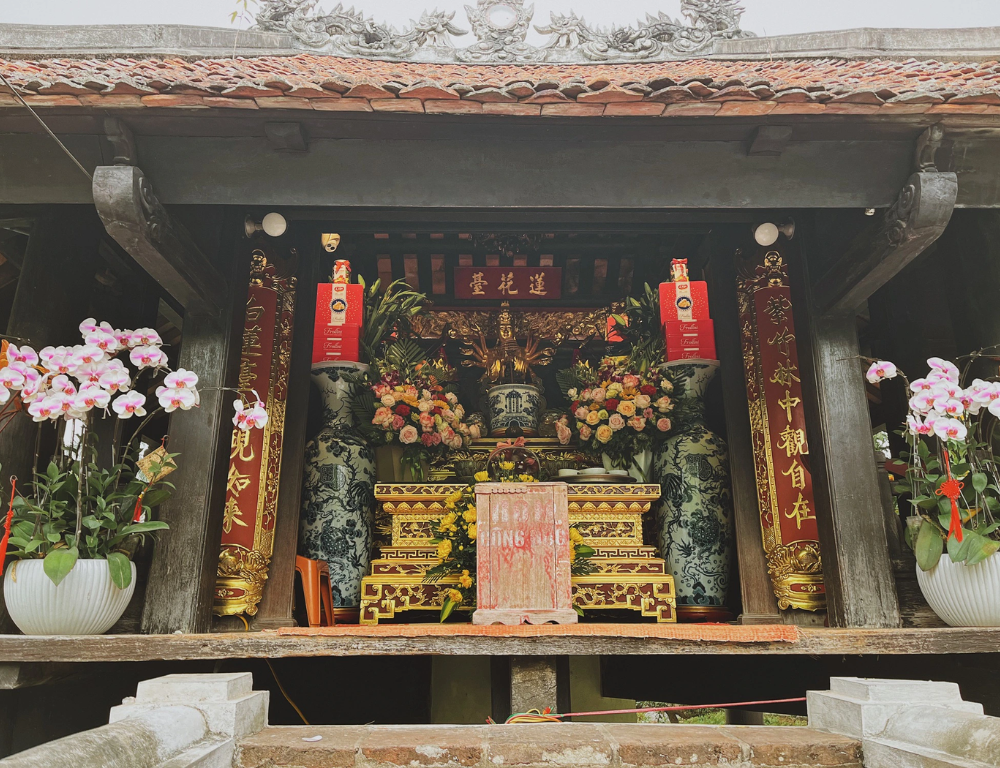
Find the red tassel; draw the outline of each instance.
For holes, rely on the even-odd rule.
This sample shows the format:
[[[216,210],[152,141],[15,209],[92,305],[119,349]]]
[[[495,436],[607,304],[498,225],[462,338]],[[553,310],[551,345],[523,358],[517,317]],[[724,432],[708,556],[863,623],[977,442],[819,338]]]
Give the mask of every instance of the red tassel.
[[[963,530],[957,500],[961,493],[964,484],[951,476],[950,463],[948,452],[944,451],[944,455],[947,478],[935,492],[938,495],[946,496],[951,502],[951,513],[948,537],[953,535],[960,544],[963,540]]]
[[[132,521],[134,523],[140,523],[143,512],[143,507],[142,502],[144,495],[145,491],[142,491],[137,498]]]
[[[11,530],[13,514],[13,501],[15,496],[16,482],[16,478],[11,478],[12,489],[8,512],[6,518],[2,539],[0,539],[0,569],[1,571],[6,556]]]

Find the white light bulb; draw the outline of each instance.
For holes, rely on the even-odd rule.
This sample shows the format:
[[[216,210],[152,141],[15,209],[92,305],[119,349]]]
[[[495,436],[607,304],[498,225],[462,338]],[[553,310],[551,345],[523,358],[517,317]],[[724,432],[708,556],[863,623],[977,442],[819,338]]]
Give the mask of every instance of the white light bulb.
[[[774,223],[764,223],[757,227],[754,234],[755,239],[758,244],[765,247],[773,245],[777,241],[779,234],[779,229]]]
[[[287,227],[287,223],[285,219],[280,213],[273,212],[264,216],[262,222],[262,229],[268,235],[274,237],[278,237],[285,233]]]

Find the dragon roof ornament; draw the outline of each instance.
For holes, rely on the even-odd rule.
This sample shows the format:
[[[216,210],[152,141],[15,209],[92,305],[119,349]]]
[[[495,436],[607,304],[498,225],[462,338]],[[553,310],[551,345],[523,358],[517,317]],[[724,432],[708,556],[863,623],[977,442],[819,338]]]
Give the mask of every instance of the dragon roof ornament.
[[[340,2],[329,14],[317,6],[318,0],[261,0],[256,19],[256,29],[288,33],[305,47],[335,55],[445,63],[524,64],[545,62],[568,63],[649,61],[677,59],[711,52],[714,40],[750,37],[754,34],[740,30],[739,21],[744,10],[737,0],[681,0],[681,12],[687,23],[660,12],[630,26],[592,27],[572,11],[566,15],[551,13],[548,25],[535,25],[535,31],[550,38],[539,47],[526,42],[535,7],[522,0],[477,0],[477,6],[464,6],[476,42],[464,47],[456,47],[452,39],[469,33],[454,23],[455,12],[427,11],[401,31],[352,8],[346,10]]]

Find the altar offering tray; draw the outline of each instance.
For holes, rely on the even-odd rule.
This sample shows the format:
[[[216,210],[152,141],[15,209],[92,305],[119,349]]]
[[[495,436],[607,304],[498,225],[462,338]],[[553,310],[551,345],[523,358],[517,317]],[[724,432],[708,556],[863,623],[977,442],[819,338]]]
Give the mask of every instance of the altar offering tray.
[[[572,476],[565,476],[551,479],[556,482],[566,482],[570,484],[635,484],[635,480],[628,475],[608,474],[585,474],[579,473]]]

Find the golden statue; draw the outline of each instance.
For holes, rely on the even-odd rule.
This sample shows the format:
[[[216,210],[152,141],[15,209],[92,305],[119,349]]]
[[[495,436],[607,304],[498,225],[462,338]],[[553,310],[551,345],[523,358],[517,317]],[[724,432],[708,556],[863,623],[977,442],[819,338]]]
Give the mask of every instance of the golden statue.
[[[464,367],[483,367],[484,373],[480,380],[483,388],[502,383],[522,383],[539,385],[540,381],[533,371],[533,366],[547,365],[555,354],[555,348],[541,346],[541,341],[535,338],[527,324],[518,318],[510,308],[508,302],[503,302],[496,316],[498,342],[490,349],[486,336],[479,328],[479,339],[466,340],[463,344],[462,354],[467,358],[461,362]],[[518,334],[526,340],[523,348],[517,341]],[[518,333],[518,326],[523,326],[523,333]]]

